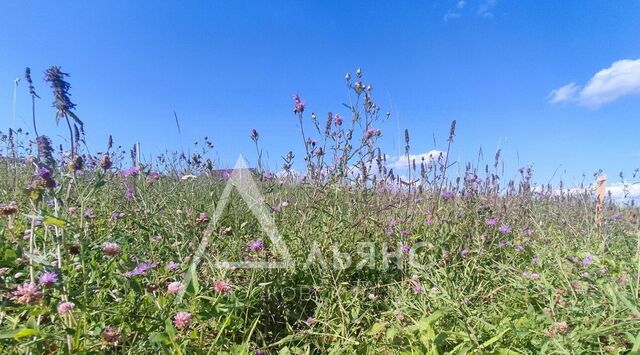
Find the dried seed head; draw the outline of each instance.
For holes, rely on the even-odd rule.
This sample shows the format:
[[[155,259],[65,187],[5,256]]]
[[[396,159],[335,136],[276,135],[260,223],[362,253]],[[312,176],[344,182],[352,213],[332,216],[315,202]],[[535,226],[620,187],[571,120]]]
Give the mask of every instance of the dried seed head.
[[[104,170],[109,170],[112,166],[112,162],[108,154],[104,154],[101,159],[99,163],[99,166]]]
[[[456,122],[456,120],[453,120],[451,124],[449,136],[449,140],[450,142],[453,141],[453,137],[455,136]]]

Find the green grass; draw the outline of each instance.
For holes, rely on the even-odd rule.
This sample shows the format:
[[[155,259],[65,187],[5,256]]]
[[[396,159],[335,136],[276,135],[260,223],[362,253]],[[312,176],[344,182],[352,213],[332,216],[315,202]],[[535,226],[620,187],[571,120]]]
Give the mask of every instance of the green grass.
[[[349,186],[281,185],[274,180],[259,183],[266,202],[274,206],[288,199],[289,205],[272,214],[295,262],[295,268],[270,270],[220,269],[214,265],[219,260],[277,260],[278,254],[241,198],[234,192],[208,247],[180,304],[165,288],[170,281],[181,281],[208,223],[196,223],[201,211],[211,216],[225,183],[205,175],[191,181],[162,176],[153,183],[148,176],[123,177],[118,174],[86,171],[82,177],[58,176],[58,189],[27,193],[13,187],[14,173],[20,187],[30,183],[32,166],[20,166],[17,171],[2,163],[0,201],[17,200],[18,213],[0,218],[0,248],[3,270],[0,321],[0,350],[4,353],[82,352],[151,353],[324,353],[416,353],[627,353],[640,347],[640,312],[638,308],[638,242],[637,209],[623,209],[621,218],[610,218],[619,208],[608,206],[603,228],[593,228],[592,206],[588,198],[528,194],[502,195],[482,194],[441,201],[437,210],[433,210],[437,200],[430,192],[382,192]],[[61,279],[54,287],[43,289],[43,299],[33,304],[19,304],[10,298],[15,286],[29,281],[29,240],[22,237],[31,227],[32,217],[43,222],[34,228],[34,277],[45,271],[57,271]],[[416,255],[423,268],[411,268],[405,255],[383,267],[381,249],[426,242]],[[141,261],[154,261],[158,266],[140,277],[123,276]],[[178,311],[192,313],[190,327],[176,330],[171,320]],[[335,246],[352,258],[352,266],[342,269],[334,265]],[[359,254],[361,241],[373,243],[375,265]],[[77,305],[68,315],[58,315],[55,308],[65,297]],[[116,328],[120,340],[115,346],[100,337],[109,325]],[[105,242],[117,242],[123,251],[110,258],[101,251]],[[234,285],[231,293],[216,293],[213,282],[223,279]],[[264,239],[264,250],[251,252],[245,246],[254,239]],[[307,264],[313,245],[326,261]],[[135,186],[135,197],[128,201],[123,193],[126,185]],[[513,231],[504,235],[497,230],[501,223],[508,223]],[[181,264],[177,271],[163,269],[170,260]],[[501,218],[498,226],[486,226],[489,217]],[[581,263],[589,252],[594,258],[588,266]],[[121,219],[111,219],[115,211],[125,213]],[[522,232],[527,226],[535,231],[529,237]],[[44,202],[55,198],[56,209]],[[523,272],[536,273],[540,278],[525,276]],[[93,211],[91,218],[82,213],[89,208]],[[393,218],[392,233],[387,231]]]

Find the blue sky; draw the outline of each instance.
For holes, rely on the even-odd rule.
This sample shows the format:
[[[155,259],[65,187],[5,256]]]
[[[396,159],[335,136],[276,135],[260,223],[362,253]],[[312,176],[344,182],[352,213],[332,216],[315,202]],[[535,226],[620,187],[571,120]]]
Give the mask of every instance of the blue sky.
[[[501,147],[510,177],[519,166],[533,164],[537,182],[547,182],[556,171],[571,183],[601,168],[614,179],[621,170],[630,174],[640,163],[640,1],[489,1],[485,0],[412,2],[372,1],[190,1],[186,2],[113,0],[90,4],[67,1],[3,1],[0,5],[0,120],[3,132],[13,119],[13,81],[30,65],[41,98],[37,104],[40,129],[55,138],[66,133],[63,127],[55,127],[50,91],[42,81],[42,73],[49,65],[59,65],[71,74],[72,92],[78,115],[86,122],[89,145],[94,150],[104,149],[108,133],[126,147],[139,140],[146,154],[180,147],[172,112],[179,114],[185,145],[208,134],[216,146],[214,157],[231,166],[240,152],[251,160],[256,156],[248,132],[258,129],[273,170],[281,164],[279,157],[291,149],[300,153],[302,148],[292,108],[291,94],[298,92],[311,110],[323,118],[327,111],[345,113],[341,103],[348,99],[343,76],[361,66],[366,80],[374,86],[374,97],[384,111],[392,111],[392,119],[382,126],[382,145],[391,156],[401,150],[401,130],[410,128],[414,155],[443,148],[451,119],[457,119],[458,130],[452,158],[474,161],[481,146],[488,162]],[[30,108],[24,80],[18,88],[16,126],[29,127]]]

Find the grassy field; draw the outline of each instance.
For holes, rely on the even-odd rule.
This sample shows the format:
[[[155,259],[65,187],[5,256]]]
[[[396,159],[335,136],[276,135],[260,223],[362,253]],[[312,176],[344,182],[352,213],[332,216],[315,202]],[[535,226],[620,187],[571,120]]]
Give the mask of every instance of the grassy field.
[[[15,130],[4,136],[0,169],[0,353],[96,353],[363,354],[519,354],[639,353],[640,349],[640,256],[638,208],[597,199],[593,192],[578,192],[533,185],[530,168],[522,168],[518,181],[503,181],[499,155],[485,167],[470,164],[459,178],[447,171],[453,163],[446,154],[421,161],[408,161],[409,173],[402,177],[389,170],[375,142],[382,134],[373,127],[386,117],[372,100],[371,89],[357,75],[348,81],[351,92],[348,118],[330,114],[325,122],[306,112],[301,98],[294,96],[294,115],[299,121],[306,156],[285,155],[283,171],[275,175],[262,168],[260,137],[254,130],[248,138],[256,142],[258,165],[251,175],[261,196],[252,204],[235,188],[226,200],[221,197],[234,173],[217,170],[207,158],[211,143],[206,139],[197,154],[166,154],[151,162],[138,161],[135,149],[129,154],[112,146],[94,155],[84,150],[82,127],[71,106],[57,105],[60,122],[68,121],[72,145],[59,152],[43,134],[34,140]],[[224,261],[276,262],[285,258],[259,211],[266,212],[289,256],[287,268],[230,268]],[[454,144],[455,122],[447,137]],[[224,201],[228,202],[219,215],[214,211]],[[292,170],[301,164],[305,177]],[[407,158],[410,139],[406,132]]]

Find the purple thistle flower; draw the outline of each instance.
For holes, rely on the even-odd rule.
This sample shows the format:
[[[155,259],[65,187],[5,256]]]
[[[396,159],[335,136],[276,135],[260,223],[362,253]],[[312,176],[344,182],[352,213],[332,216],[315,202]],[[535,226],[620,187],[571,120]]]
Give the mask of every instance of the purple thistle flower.
[[[381,131],[378,129],[373,128],[369,128],[365,133],[364,136],[364,140],[368,140],[374,137],[380,137],[381,135]]]
[[[502,224],[499,229],[499,232],[503,234],[507,234],[511,232],[512,229],[511,228],[508,224]]]
[[[532,259],[531,263],[534,265],[540,265],[540,259],[536,257]]]
[[[310,316],[310,318],[309,316],[305,322],[306,324],[310,326],[316,323],[316,322],[315,318],[314,318]]]
[[[449,200],[454,198],[455,195],[453,191],[449,190],[443,190],[441,193],[441,197],[445,200]]]
[[[583,266],[587,266],[591,264],[593,260],[593,255],[592,255],[589,253],[583,258],[582,263]]]
[[[61,315],[67,314],[68,313],[73,309],[75,308],[75,304],[72,302],[62,302],[64,303],[59,304],[57,308],[58,313]]]
[[[525,249],[525,247],[521,245],[517,245],[515,248],[515,251],[518,252],[523,252]]]
[[[86,208],[84,212],[84,217],[88,218],[89,219],[95,218],[95,216],[94,211],[90,208]]]
[[[134,196],[134,190],[132,186],[127,186],[125,190],[125,198],[128,200],[132,200]]]
[[[251,251],[257,251],[262,249],[263,247],[263,242],[261,239],[257,239],[248,243],[247,248]]]
[[[303,102],[298,94],[294,94],[292,97],[294,101],[294,108],[293,112],[297,114],[299,114],[303,112],[305,108],[305,103]]]
[[[36,175],[41,178],[47,180],[51,178],[51,172],[48,168],[44,167],[40,167],[36,169]]]
[[[334,125],[338,126],[342,125],[343,121],[343,119],[340,114],[335,114],[333,117],[333,121]]]
[[[58,276],[56,273],[52,272],[46,272],[39,276],[39,282],[42,286],[46,287],[50,287],[54,285],[58,280]]]
[[[139,168],[136,166],[132,167],[130,167],[125,169],[121,171],[122,176],[127,177],[132,176],[136,177],[139,173]]]
[[[112,220],[117,220],[122,218],[126,215],[125,214],[124,212],[113,211],[115,212],[112,212],[111,217]]]
[[[171,261],[165,265],[164,269],[168,271],[172,271],[176,270],[180,268],[180,264],[173,261]]]
[[[402,251],[404,254],[408,254],[410,252],[411,248],[409,245],[406,244],[402,246]]]
[[[498,222],[498,218],[496,218],[492,217],[492,218],[487,219],[485,223],[486,223],[487,226],[493,226],[497,225]]]
[[[470,252],[469,248],[467,248],[465,247],[460,253],[461,257],[466,258],[466,257],[469,253]]]
[[[139,264],[130,272],[126,272],[125,275],[127,277],[133,277],[146,274],[149,270],[156,268],[156,264],[152,262],[145,262],[140,264]]]

